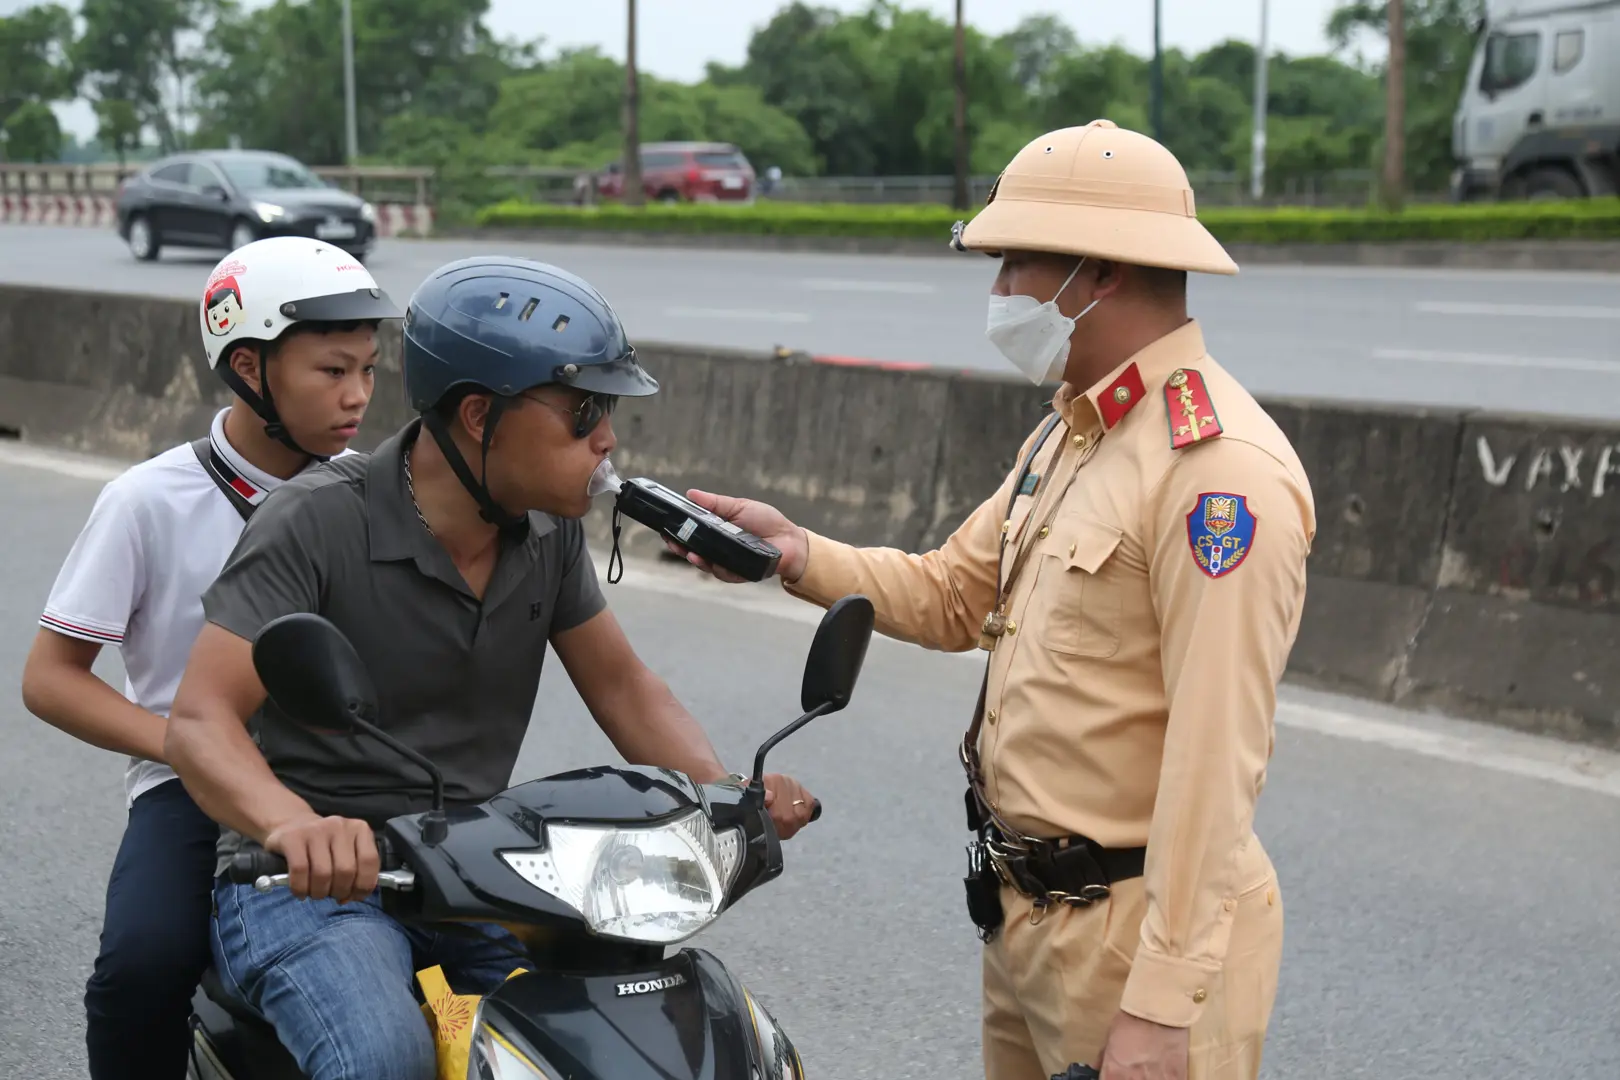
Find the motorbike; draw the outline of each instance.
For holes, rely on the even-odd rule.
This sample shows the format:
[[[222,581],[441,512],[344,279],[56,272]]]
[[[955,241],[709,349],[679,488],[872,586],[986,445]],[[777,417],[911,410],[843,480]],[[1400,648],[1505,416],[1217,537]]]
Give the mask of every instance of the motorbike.
[[[803,714],[759,746],[747,784],[701,784],[674,770],[634,766],[593,766],[520,783],[477,805],[445,808],[442,775],[430,760],[376,727],[377,696],[362,661],[340,629],[318,615],[297,612],[268,623],[252,644],[253,663],[269,696],[286,716],[316,732],[373,738],[423,770],[433,781],[430,810],[390,818],[377,831],[381,907],[397,920],[443,928],[468,923],[498,924],[521,942],[512,968],[528,968],[481,997],[473,1016],[467,1080],[804,1080],[799,1052],[778,1022],[711,950],[681,945],[783,871],[782,844],[764,804],[763,767],[770,749],[814,719],[842,710],[849,703],[873,632],[874,608],[866,597],[852,594],[825,612],[808,653],[799,697]],[[192,1080],[307,1080],[263,1014],[228,990],[210,968],[193,998]],[[273,852],[250,846],[234,855],[228,879],[267,891],[287,884],[286,863]]]

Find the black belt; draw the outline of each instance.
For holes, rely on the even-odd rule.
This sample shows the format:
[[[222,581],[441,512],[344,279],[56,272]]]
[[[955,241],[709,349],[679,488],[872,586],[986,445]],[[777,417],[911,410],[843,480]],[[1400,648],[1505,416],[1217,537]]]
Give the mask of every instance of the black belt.
[[[1063,902],[1082,906],[1107,898],[1114,883],[1141,876],[1144,872],[1146,847],[1106,848],[1083,836],[1071,836],[1054,840],[1034,839],[1026,837],[1010,838],[992,826],[988,831],[992,860],[1003,873],[1004,880],[1020,893],[1041,903]]]

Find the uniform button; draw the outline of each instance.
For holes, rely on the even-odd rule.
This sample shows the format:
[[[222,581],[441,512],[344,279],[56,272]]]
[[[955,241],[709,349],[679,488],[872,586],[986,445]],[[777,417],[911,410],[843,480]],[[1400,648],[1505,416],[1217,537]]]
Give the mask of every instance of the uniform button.
[[[1001,529],[1002,534],[1006,534],[1010,531],[1011,519],[1008,519],[1003,522]]]
[[[1038,538],[1044,539],[1048,537],[1050,532],[1050,528],[1043,525],[1038,534]]]
[[[994,708],[988,711],[986,719],[989,724],[993,725],[997,723],[998,717],[998,713]]]
[[[1073,445],[1078,448],[1083,448],[1087,442],[1087,437],[1082,434],[1078,434],[1073,437]]]
[[[1192,996],[1195,1003],[1203,1003],[1207,998],[1207,991],[1202,988],[1198,988]]]
[[[1077,544],[1072,542],[1068,550],[1068,554],[1071,558],[1075,555]]]
[[[1116,387],[1114,395],[1116,402],[1123,405],[1129,402],[1131,398],[1131,393],[1130,389],[1124,386]]]
[[[1275,904],[1275,889],[1267,889],[1267,901],[1269,907]]]
[[[1236,905],[1234,899],[1229,898],[1224,901],[1224,909],[1229,912],[1233,911]]]
[[[1017,633],[1017,625],[1015,621],[1009,620],[1006,626],[1006,632],[1009,636]]]

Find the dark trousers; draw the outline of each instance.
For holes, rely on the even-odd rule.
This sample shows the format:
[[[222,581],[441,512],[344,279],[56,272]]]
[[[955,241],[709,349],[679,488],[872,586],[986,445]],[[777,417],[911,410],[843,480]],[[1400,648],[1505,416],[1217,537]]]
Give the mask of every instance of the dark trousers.
[[[182,1080],[188,1059],[190,998],[211,959],[210,922],[217,825],[196,806],[179,780],[170,780],[138,796],[130,810],[127,827],[110,875],[99,952],[85,994],[89,1069],[92,1080],[141,1077],[153,1080]]]

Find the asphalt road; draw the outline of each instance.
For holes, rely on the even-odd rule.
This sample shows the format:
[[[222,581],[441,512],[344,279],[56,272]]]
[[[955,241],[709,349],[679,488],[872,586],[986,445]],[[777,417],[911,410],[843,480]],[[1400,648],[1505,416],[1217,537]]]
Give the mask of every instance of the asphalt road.
[[[1620,395],[1620,277],[1613,275],[1251,266],[1236,278],[1194,278],[1191,308],[1205,325],[1213,354],[1258,394],[1472,407],[1609,418]],[[985,298],[996,265],[980,255],[939,258],[731,252],[460,240],[426,241],[384,240],[371,260],[381,283],[401,303],[432,269],[455,258],[495,251],[554,261],[594,282],[614,302],[635,339],[765,349],[781,344],[820,354],[1012,371],[982,336]],[[171,251],[153,266],[137,263],[112,231],[38,226],[0,226],[0,281],[191,298],[222,252]]]
[[[1289,690],[1258,827],[1281,872],[1288,911],[1287,954],[1263,1075],[1341,1080],[1466,1080],[1519,1076],[1609,1080],[1620,1074],[1620,906],[1613,897],[1620,870],[1620,758],[1443,719],[1402,717],[1349,700]],[[960,780],[952,749],[976,690],[977,662],[876,640],[853,706],[794,735],[768,761],[802,779],[825,803],[824,819],[787,845],[787,873],[698,940],[733,965],[796,1039],[812,1077],[969,1080],[978,1073],[977,944],[961,906]],[[23,711],[15,688],[38,608],[99,486],[93,467],[75,475],[18,464],[21,454],[0,446],[0,748],[0,1076],[47,1080],[84,1077],[81,993],[93,957],[107,872],[122,828],[121,762],[50,729]],[[801,665],[818,613],[769,587],[730,588],[696,580],[685,568],[635,563],[609,595],[634,642],[708,727],[727,762],[747,763],[760,740],[795,716]],[[519,779],[616,758],[554,664],[517,771]],[[116,656],[99,669],[122,684]]]

